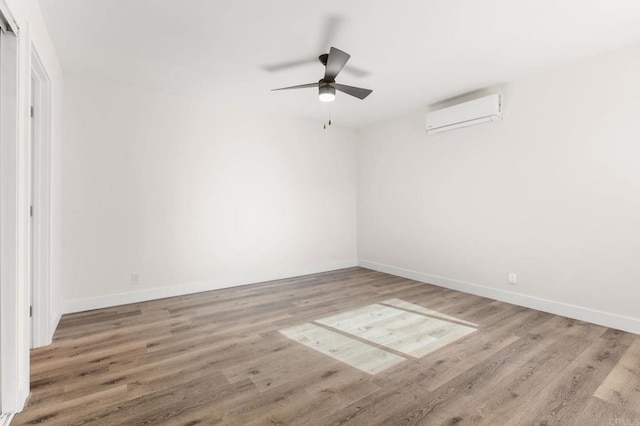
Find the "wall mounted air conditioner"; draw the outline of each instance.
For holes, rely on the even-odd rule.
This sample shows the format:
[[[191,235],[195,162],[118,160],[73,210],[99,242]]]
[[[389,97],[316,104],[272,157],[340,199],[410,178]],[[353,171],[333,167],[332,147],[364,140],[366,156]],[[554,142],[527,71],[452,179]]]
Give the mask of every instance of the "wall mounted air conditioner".
[[[496,121],[502,119],[502,96],[499,94],[495,94],[427,113],[426,120],[427,125],[426,130],[428,134],[439,133],[459,128]]]

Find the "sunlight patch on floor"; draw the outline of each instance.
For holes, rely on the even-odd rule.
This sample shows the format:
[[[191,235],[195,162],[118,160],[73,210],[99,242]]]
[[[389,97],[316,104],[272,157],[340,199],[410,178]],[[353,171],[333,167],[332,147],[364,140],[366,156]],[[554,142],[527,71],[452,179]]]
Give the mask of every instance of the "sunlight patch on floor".
[[[406,360],[405,358],[326,329],[322,327],[309,323],[305,323],[288,329],[281,330],[281,333],[293,340],[303,344],[333,358],[366,372],[370,374],[375,374],[401,362]]]
[[[293,340],[370,374],[376,374],[411,357],[418,358],[443,347],[475,331],[474,324],[398,299],[390,299],[385,301],[322,318],[280,331],[284,335]]]

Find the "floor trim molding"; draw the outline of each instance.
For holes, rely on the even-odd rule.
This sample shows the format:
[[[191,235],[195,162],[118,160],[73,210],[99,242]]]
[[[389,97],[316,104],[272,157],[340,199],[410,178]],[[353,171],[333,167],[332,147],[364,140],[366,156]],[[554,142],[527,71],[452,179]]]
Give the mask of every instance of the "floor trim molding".
[[[325,264],[308,266],[279,271],[246,276],[231,280],[207,280],[163,287],[150,288],[131,292],[126,292],[90,298],[65,301],[63,305],[63,314],[78,312],[147,301],[202,292],[281,279],[330,271],[358,266],[358,262],[356,259]]]
[[[15,413],[3,413],[1,414],[0,415],[0,426],[9,426],[12,420],[15,415]]]
[[[533,309],[584,321],[633,333],[640,334],[640,319],[624,316],[560,302],[482,286],[477,284],[459,281],[447,278],[361,259],[358,262],[358,266],[365,268],[446,288],[476,295]]]

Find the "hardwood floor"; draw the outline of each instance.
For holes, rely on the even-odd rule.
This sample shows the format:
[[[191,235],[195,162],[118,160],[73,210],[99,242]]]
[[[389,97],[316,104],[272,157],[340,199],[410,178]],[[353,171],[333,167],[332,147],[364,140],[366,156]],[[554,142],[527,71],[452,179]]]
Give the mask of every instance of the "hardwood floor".
[[[60,425],[224,424],[229,425],[526,425],[603,425],[640,426],[640,336],[359,268],[350,269],[68,315],[61,320],[52,345],[32,350],[32,392],[26,409],[15,417],[13,425],[42,423]],[[359,369],[378,355],[394,360],[376,368],[373,375]],[[306,339],[307,345],[293,340],[310,331],[315,336],[342,336],[324,340],[330,347],[316,347],[324,337]],[[441,341],[428,351],[425,345],[450,335],[451,330],[462,330],[458,341]],[[360,328],[340,322],[351,315],[335,315],[352,310],[362,324]]]

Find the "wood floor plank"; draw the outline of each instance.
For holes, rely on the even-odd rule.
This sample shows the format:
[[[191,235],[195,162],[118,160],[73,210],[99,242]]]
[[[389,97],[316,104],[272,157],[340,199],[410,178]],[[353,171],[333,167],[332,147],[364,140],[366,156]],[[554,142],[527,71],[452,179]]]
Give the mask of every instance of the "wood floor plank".
[[[640,341],[635,341],[629,348],[601,385],[598,388],[594,394],[598,398],[625,409],[640,413]]]
[[[534,336],[527,336],[516,341],[503,349],[490,358],[466,371],[462,374],[447,382],[427,396],[423,396],[407,401],[390,413],[380,413],[378,422],[372,423],[377,425],[396,424],[415,424],[430,423],[443,416],[450,416],[454,424],[459,416],[451,412],[456,406],[455,404],[460,397],[466,397],[475,392],[486,393],[494,390],[493,387],[500,377],[511,374],[523,365],[523,356],[546,349],[551,342]]]
[[[640,424],[640,413],[631,411],[622,407],[618,404],[614,405],[596,397],[591,397],[584,406],[582,412],[578,414],[575,420],[575,424],[592,425],[634,426]]]
[[[607,340],[599,338],[592,340],[589,346],[563,369],[537,398],[535,402],[529,403],[526,409],[516,413],[512,417],[513,421],[530,421],[549,425],[574,424],[595,391],[620,359],[628,347],[614,340]]]
[[[465,425],[537,425],[640,424],[640,336],[356,267],[342,270],[72,314],[63,316],[51,345],[31,351],[32,391],[25,410],[15,417],[12,424],[91,425],[197,424],[244,425]],[[403,344],[426,332],[445,337],[446,326],[466,326],[476,331],[463,336],[455,336],[433,351],[402,356]],[[375,352],[382,351],[395,362],[387,369],[375,367]],[[364,317],[372,305],[383,306],[389,311],[370,321]],[[435,329],[411,315],[443,321]],[[350,325],[334,329],[338,324],[321,320],[332,317]],[[283,335],[285,329],[305,345]],[[352,365],[367,366],[365,373]],[[378,343],[365,340],[377,336]]]
[[[547,339],[550,345],[543,350],[535,354],[527,353],[522,359],[526,359],[528,355],[534,355],[510,374],[504,374],[495,378],[492,386],[493,392],[474,392],[467,394],[463,394],[452,404],[447,407],[447,413],[432,420],[433,424],[449,424],[455,418],[460,424],[471,423],[489,426],[510,423],[513,413],[521,411],[539,394],[545,391],[546,387],[554,380],[553,372],[562,370],[577,356],[589,346],[588,340],[573,337],[569,337],[561,340]]]

